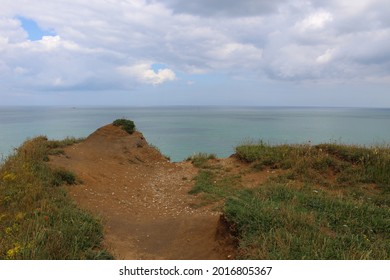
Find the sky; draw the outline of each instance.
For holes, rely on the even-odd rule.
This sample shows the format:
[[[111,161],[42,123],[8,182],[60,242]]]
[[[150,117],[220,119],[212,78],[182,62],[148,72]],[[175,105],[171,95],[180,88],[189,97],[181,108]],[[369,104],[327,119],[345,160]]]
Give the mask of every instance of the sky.
[[[0,105],[141,106],[196,105],[247,106],[326,106],[349,107],[390,107],[390,6],[387,0],[239,0],[167,0],[163,1],[151,0],[1,0],[0,17]]]

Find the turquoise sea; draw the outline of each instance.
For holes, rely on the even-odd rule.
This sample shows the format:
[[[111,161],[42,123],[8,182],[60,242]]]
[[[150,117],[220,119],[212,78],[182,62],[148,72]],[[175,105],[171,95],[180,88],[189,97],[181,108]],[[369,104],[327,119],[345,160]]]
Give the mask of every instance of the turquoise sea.
[[[51,139],[61,139],[67,136],[86,137],[100,127],[118,118],[128,118],[135,122],[138,130],[142,132],[148,141],[159,148],[163,154],[170,156],[172,161],[180,161],[197,152],[215,153],[220,157],[226,157],[234,153],[234,147],[246,141],[261,139],[272,144],[293,143],[313,143],[334,142],[350,144],[369,145],[390,145],[390,109],[352,108],[317,108],[279,107],[180,107],[122,108],[118,107],[104,108],[40,107],[0,107],[0,155],[3,159],[28,138],[45,135]]]

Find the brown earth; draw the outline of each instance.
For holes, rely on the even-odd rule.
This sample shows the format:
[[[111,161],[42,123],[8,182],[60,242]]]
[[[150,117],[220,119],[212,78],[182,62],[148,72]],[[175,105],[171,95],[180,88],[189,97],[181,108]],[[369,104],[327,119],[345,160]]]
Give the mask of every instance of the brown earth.
[[[137,131],[130,135],[119,127],[108,125],[99,129],[82,142],[65,148],[65,155],[50,156],[50,164],[54,167],[64,168],[75,173],[82,183],[67,187],[68,192],[81,208],[88,210],[102,219],[104,230],[104,244],[116,259],[231,259],[237,256],[237,247],[228,227],[216,205],[203,206],[200,197],[187,194],[194,184],[194,178],[200,171],[189,162],[170,163],[156,148],[150,146],[141,133]],[[208,164],[213,168],[217,168],[222,175],[226,174],[239,176],[238,187],[252,188],[266,181],[276,171],[270,170],[253,172],[253,168],[232,156],[231,158],[210,160]]]
[[[190,162],[171,163],[154,148],[148,145],[141,133],[135,132],[131,135],[119,128],[112,125],[108,125],[99,129],[82,142],[65,149],[65,155],[50,157],[51,166],[64,168],[75,173],[83,183],[67,187],[69,193],[82,209],[86,209],[102,218],[104,229],[106,247],[118,259],[224,259],[235,258],[235,247],[224,222],[220,218],[220,213],[205,207],[195,209],[191,207],[197,198],[187,194],[193,185],[193,179],[199,171]]]

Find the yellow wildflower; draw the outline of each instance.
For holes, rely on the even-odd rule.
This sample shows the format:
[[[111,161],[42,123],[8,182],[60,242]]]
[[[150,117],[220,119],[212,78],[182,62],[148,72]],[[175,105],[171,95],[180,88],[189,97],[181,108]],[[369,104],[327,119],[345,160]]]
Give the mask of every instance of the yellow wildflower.
[[[14,256],[16,256],[19,252],[21,248],[21,246],[17,243],[16,243],[14,248],[11,249],[7,251],[7,258],[10,259],[14,258]]]
[[[12,181],[16,179],[16,175],[13,173],[7,173],[3,176],[3,180],[6,181]]]
[[[10,234],[12,232],[12,228],[11,227],[7,227],[5,230],[6,235],[7,234]]]
[[[25,213],[21,212],[18,212],[15,217],[16,220],[18,221],[22,220],[25,216]]]

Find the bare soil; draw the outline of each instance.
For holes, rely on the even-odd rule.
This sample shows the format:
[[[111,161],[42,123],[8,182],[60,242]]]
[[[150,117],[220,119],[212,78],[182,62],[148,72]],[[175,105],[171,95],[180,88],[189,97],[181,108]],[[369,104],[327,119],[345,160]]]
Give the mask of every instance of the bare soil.
[[[149,145],[141,133],[135,132],[130,135],[118,127],[107,125],[97,130],[81,143],[65,148],[65,154],[51,157],[50,162],[53,166],[67,169],[75,173],[82,183],[66,187],[69,193],[81,208],[88,210],[102,218],[105,238],[104,242],[109,251],[118,259],[229,259],[236,257],[236,247],[226,224],[221,217],[221,213],[209,207],[192,208],[198,197],[187,194],[194,184],[193,179],[199,171],[189,162],[171,163],[159,151]],[[233,170],[237,164],[233,159],[227,159],[223,163]],[[248,174],[251,184],[255,184],[256,178]]]

